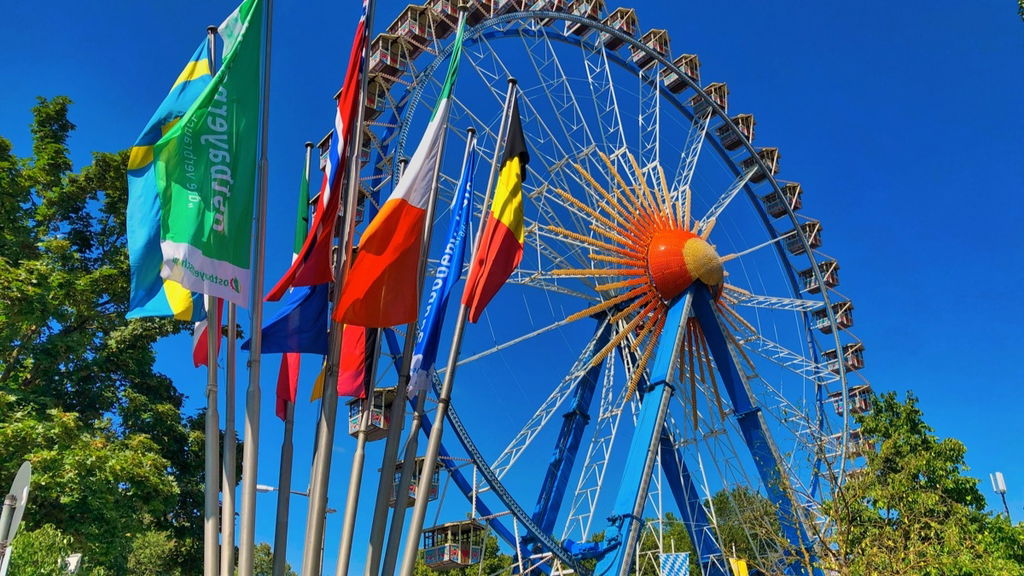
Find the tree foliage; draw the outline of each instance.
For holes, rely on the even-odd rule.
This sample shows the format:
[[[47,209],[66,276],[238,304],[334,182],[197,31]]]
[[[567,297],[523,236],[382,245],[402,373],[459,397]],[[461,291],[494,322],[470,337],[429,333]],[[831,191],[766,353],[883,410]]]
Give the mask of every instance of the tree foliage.
[[[255,546],[253,550],[253,576],[272,576],[273,572],[273,552],[271,546],[267,543],[260,543]],[[284,576],[298,576],[287,562],[284,571]]]
[[[954,438],[939,439],[925,423],[916,398],[910,393],[902,403],[893,392],[875,398],[871,413],[856,416],[865,437],[874,442],[877,449],[868,452],[866,466],[854,473],[837,496],[824,510],[837,522],[832,538],[835,549],[841,552],[824,560],[829,568],[845,575],[907,575],[936,576],[1024,574],[1024,527],[1010,525],[1006,519],[988,513],[976,479],[966,476],[965,446]]]
[[[186,324],[168,319],[125,320],[130,287],[125,231],[127,152],[93,154],[91,163],[75,173],[67,141],[74,127],[69,118],[70,99],[59,97],[48,100],[40,98],[34,110],[32,155],[18,158],[8,140],[0,137],[0,282],[5,287],[0,293],[0,479],[11,479],[23,459],[32,461],[34,474],[31,502],[23,520],[28,532],[50,524],[94,565],[116,576],[130,573],[129,560],[138,556],[147,543],[157,545],[157,535],[138,541],[139,534],[164,534],[173,547],[174,564],[187,574],[200,573],[202,489],[202,421],[181,413],[183,397],[167,377],[154,371],[154,342],[183,330]]]

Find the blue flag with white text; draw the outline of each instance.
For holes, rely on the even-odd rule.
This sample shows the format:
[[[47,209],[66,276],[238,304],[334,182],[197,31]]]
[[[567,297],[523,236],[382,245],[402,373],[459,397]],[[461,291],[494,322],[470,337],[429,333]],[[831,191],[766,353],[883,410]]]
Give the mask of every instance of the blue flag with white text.
[[[477,153],[474,145],[465,162],[458,186],[451,205],[451,216],[448,239],[431,283],[421,323],[417,334],[410,372],[411,376],[407,394],[411,397],[428,388],[438,349],[438,344],[450,293],[461,276],[469,227],[473,182]]]

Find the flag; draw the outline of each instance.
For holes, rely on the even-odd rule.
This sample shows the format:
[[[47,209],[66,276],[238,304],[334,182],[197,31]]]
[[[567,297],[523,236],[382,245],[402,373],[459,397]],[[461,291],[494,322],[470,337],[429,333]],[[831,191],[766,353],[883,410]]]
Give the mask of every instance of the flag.
[[[285,353],[304,353],[326,355],[328,350],[327,338],[328,326],[328,284],[311,287],[299,287],[290,293],[288,299],[278,311],[262,327],[261,354]],[[242,345],[242,350],[250,350],[251,340],[246,340]]]
[[[315,380],[311,391],[310,402],[313,402],[322,398],[324,384],[326,377],[327,364],[325,359],[322,365],[321,370]]]
[[[426,302],[421,324],[417,333],[411,367],[411,377],[407,393],[411,398],[429,386],[429,376],[436,359],[441,330],[451,290],[461,277],[464,258],[466,239],[469,233],[469,227],[473,182],[476,165],[476,148],[474,144],[468,153],[456,193],[452,200],[448,239],[434,276]]]
[[[502,163],[487,222],[469,272],[462,300],[463,305],[469,306],[469,322],[477,322],[484,309],[518,265],[522,257],[525,234],[523,210],[522,188],[529,160],[516,97],[513,101]]]
[[[208,341],[209,337],[209,317],[205,316],[203,319],[195,323],[193,333],[193,347],[192,354],[195,368],[203,365],[210,366]],[[223,300],[218,299],[218,304],[216,333],[217,333],[216,351],[218,355],[221,341],[221,332],[220,328],[223,318]]]
[[[664,553],[660,554],[660,572],[661,576],[689,576],[690,572],[689,567],[689,562],[690,552],[684,552],[682,553]]]
[[[283,421],[287,419],[287,405],[295,403],[297,392],[297,387],[301,355],[296,353],[283,354],[280,366],[276,390],[275,414]]]
[[[462,49],[464,26],[462,21],[459,28],[444,84],[425,132],[395,190],[363,233],[358,252],[345,281],[335,313],[335,319],[346,324],[370,327],[385,327],[411,323],[416,320],[419,295],[418,274],[426,210],[431,198],[433,181],[438,165],[442,142],[447,123],[452,93]]]
[[[177,283],[161,279],[162,254],[160,248],[160,200],[153,168],[153,147],[168,130],[187,112],[211,81],[207,42],[203,41],[181,73],[131,149],[128,167],[127,241],[131,275],[131,282],[128,318],[156,316],[172,316],[180,320],[200,320],[203,313],[202,295],[194,295]]]
[[[732,576],[749,576],[748,567],[745,559],[729,558],[729,562]]]
[[[345,325],[342,332],[342,337],[340,361],[337,388],[338,395],[364,399],[366,395],[366,386],[368,353],[370,349],[368,332],[365,327],[359,326]]]
[[[154,172],[160,199],[160,246],[163,258],[162,277],[179,283],[187,289],[225,299],[240,306],[246,306],[249,300],[251,235],[258,135],[263,3],[259,0],[245,0],[218,29],[224,40],[223,65],[186,114],[154,144]]]
[[[358,24],[342,89],[338,97],[334,128],[327,160],[327,170],[321,186],[318,203],[312,226],[312,232],[304,241],[291,267],[265,297],[270,301],[278,301],[291,286],[308,286],[327,283],[333,279],[330,257],[334,234],[334,229],[338,214],[347,159],[354,154],[346,154],[346,148],[357,117],[358,107],[363,99],[359,93],[359,81],[366,39],[365,24],[367,4],[364,0],[362,16]]]
[[[364,398],[366,394],[367,376],[367,350],[371,350],[370,338],[366,329],[359,326],[343,326],[338,377],[336,383],[338,395],[359,398]],[[326,379],[326,373],[327,367],[325,362],[314,384],[310,399],[311,402],[321,399]]]

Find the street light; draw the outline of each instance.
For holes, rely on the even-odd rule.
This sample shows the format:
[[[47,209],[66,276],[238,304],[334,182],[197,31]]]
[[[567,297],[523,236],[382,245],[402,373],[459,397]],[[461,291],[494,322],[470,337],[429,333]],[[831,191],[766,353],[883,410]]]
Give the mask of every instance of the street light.
[[[1010,519],[1010,513],[1007,504],[1005,495],[1007,490],[1004,477],[1002,473],[998,471],[990,475],[990,480],[991,480],[994,492],[1000,495],[1003,503],[1007,518],[1012,523]]]
[[[257,492],[266,493],[278,491],[277,487],[268,485],[257,484],[256,489]],[[302,491],[290,490],[289,492],[292,494],[301,496],[309,498],[309,493]],[[337,512],[337,510],[332,508],[327,508],[324,512],[328,514]]]

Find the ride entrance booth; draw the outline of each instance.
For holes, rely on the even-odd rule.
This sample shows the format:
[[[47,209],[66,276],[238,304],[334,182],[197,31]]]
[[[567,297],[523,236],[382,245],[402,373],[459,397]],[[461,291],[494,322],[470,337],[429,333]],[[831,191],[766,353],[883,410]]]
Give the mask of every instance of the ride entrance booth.
[[[436,526],[423,530],[424,561],[427,566],[436,570],[448,570],[475,565],[481,562],[487,527],[476,520],[465,520]]]
[[[366,434],[366,441],[375,441],[386,437],[390,423],[390,411],[392,403],[396,396],[396,387],[375,388],[369,401],[370,414]],[[358,433],[362,416],[363,405],[366,399],[355,398],[347,403],[349,411],[348,430],[350,435],[355,437]]]
[[[424,461],[424,457],[416,457],[414,466],[405,502],[406,508],[411,507],[415,504],[419,482],[422,475]],[[403,461],[397,461],[395,465],[395,474],[393,480],[393,486],[391,498],[389,503],[391,507],[395,507],[398,500],[398,494]],[[438,496],[440,473],[439,467],[435,467],[427,497],[428,502],[436,500]]]

